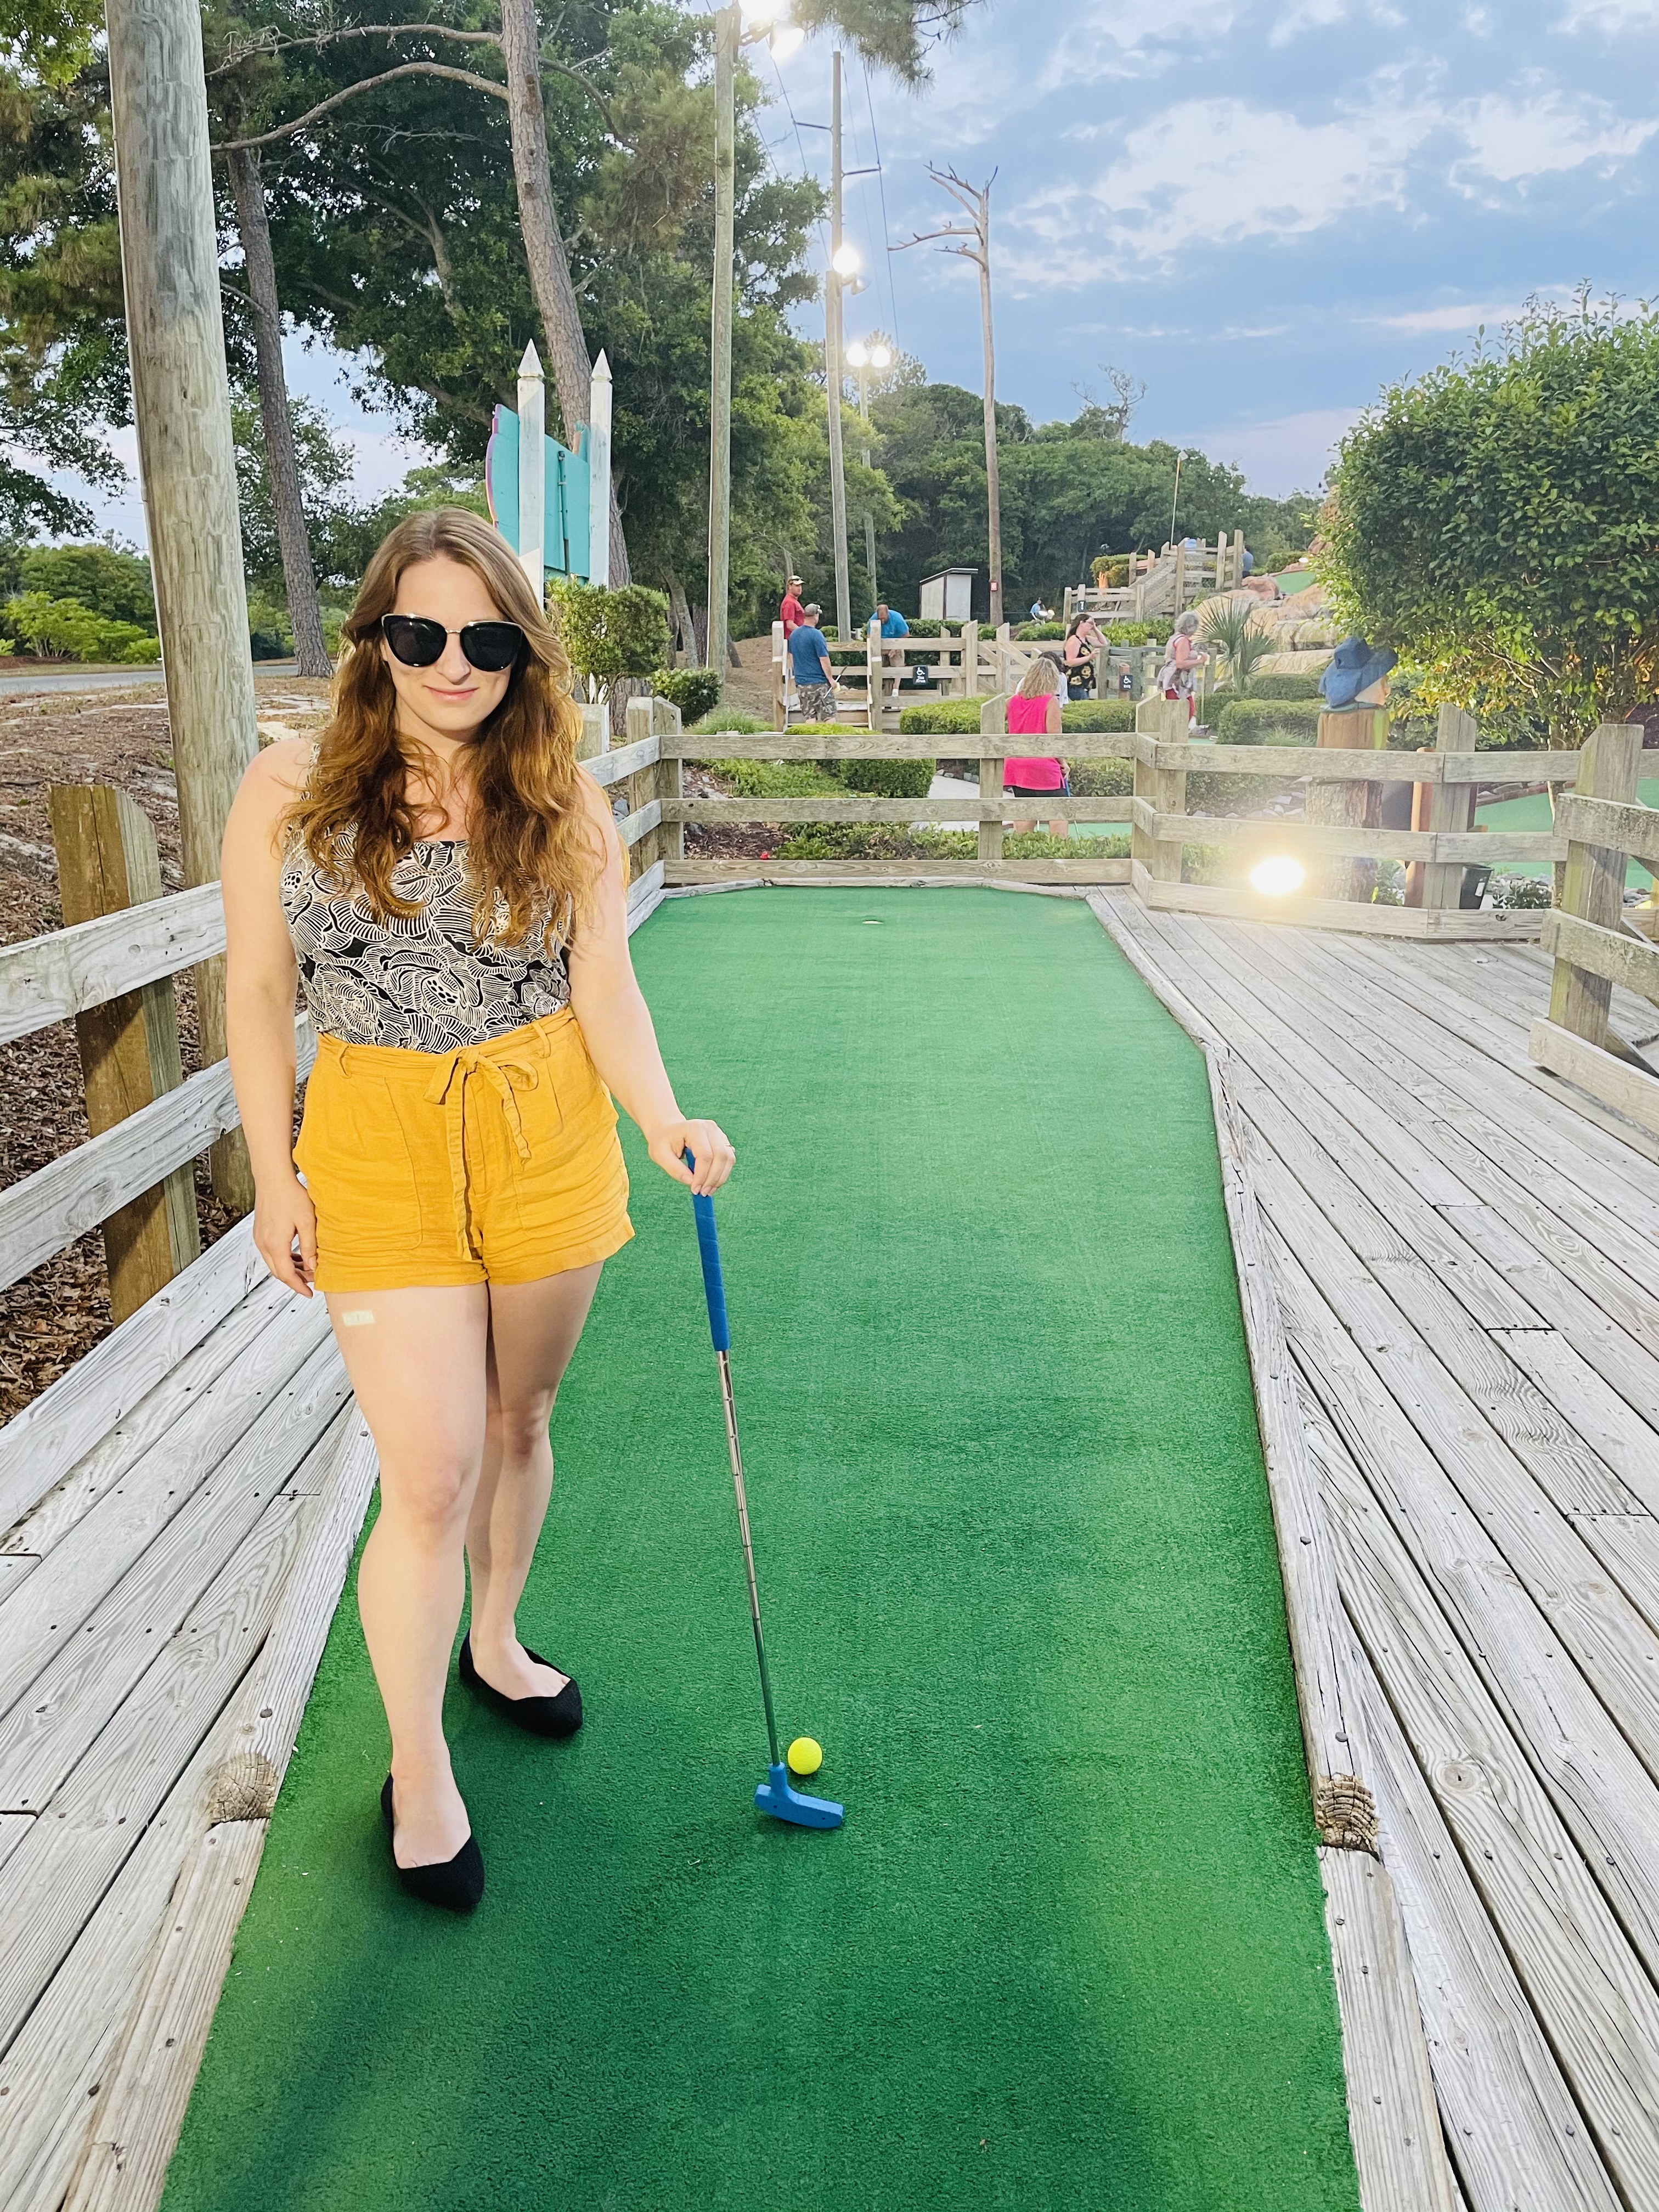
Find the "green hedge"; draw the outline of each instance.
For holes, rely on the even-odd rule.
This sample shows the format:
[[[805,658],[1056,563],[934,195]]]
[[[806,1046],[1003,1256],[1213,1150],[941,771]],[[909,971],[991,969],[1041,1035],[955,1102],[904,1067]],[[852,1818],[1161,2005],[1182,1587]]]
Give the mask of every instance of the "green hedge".
[[[1266,701],[1322,701],[1318,676],[1310,673],[1272,674],[1258,674],[1252,678],[1249,695],[1252,698]]]
[[[713,759],[702,765],[733,796],[760,798],[813,797],[842,788],[823,763],[814,761],[775,762],[745,759]]]
[[[660,669],[653,672],[651,680],[653,693],[678,707],[684,725],[688,726],[710,714],[720,702],[722,685],[720,673],[711,669],[690,667],[678,670]]]
[[[901,711],[900,728],[902,734],[955,735],[979,735],[982,698],[948,699],[906,708]],[[1135,701],[1120,696],[1066,704],[1062,707],[1062,730],[1077,733],[1121,733],[1133,731]]]
[[[1260,744],[1273,742],[1311,745],[1316,742],[1322,705],[1318,701],[1287,700],[1284,701],[1244,698],[1224,706],[1212,726],[1218,743]]]
[[[1067,763],[1072,792],[1076,797],[1120,798],[1132,796],[1133,783],[1133,764],[1129,761],[1115,757],[1079,759]]]
[[[896,760],[841,759],[832,763],[832,771],[848,790],[868,795],[905,799],[927,797],[936,770],[936,762],[929,758],[903,758]]]
[[[901,826],[828,823],[799,826],[781,840],[775,857],[789,860],[871,859],[912,860],[920,858],[973,860],[978,852],[975,832],[932,831]],[[1127,834],[1103,838],[1069,837],[1057,841],[1044,830],[1023,835],[1006,834],[1003,849],[1006,859],[1059,858],[1126,858],[1130,847]]]

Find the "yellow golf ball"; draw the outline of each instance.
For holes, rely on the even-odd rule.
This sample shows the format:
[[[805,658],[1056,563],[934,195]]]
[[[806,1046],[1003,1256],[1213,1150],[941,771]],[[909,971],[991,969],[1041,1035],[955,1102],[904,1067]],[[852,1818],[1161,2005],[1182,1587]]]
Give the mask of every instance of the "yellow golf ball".
[[[807,1777],[815,1773],[821,1765],[823,1755],[821,1746],[811,1737],[804,1736],[791,1741],[787,1753],[787,1763],[791,1772],[799,1777]]]

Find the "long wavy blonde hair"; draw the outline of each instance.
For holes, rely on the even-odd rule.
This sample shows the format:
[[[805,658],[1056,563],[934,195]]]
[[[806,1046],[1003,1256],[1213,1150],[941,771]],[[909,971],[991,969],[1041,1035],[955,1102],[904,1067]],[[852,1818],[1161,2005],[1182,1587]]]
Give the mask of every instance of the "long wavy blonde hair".
[[[521,944],[534,928],[550,951],[588,915],[605,857],[603,842],[584,806],[577,758],[581,715],[570,694],[570,666],[557,630],[546,617],[515,557],[491,525],[468,511],[446,507],[410,514],[386,536],[373,556],[342,634],[347,647],[334,680],[333,707],[305,789],[284,817],[283,833],[296,835],[316,868],[351,893],[363,892],[379,917],[412,918],[421,908],[393,890],[392,871],[416,845],[415,815],[407,794],[406,743],[396,732],[397,695],[380,653],[380,617],[393,610],[403,572],[418,562],[446,557],[474,571],[503,617],[520,625],[527,641],[501,703],[466,742],[465,771],[471,794],[467,860],[475,937]]]

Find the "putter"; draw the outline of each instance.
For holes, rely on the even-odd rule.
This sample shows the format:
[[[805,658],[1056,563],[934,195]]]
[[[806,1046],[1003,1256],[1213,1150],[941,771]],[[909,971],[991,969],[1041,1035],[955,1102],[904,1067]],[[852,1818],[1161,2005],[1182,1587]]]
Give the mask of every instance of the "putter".
[[[768,1779],[755,1789],[756,1808],[782,1821],[809,1828],[830,1829],[842,1826],[845,1814],[842,1804],[796,1791],[790,1784],[787,1765],[781,1757],[764,1643],[729,1358],[730,1340],[713,1197],[693,1194],[693,1205],[711,1334],[720,1376],[727,1442],[745,1570],[749,1604],[768,1735],[769,1765]],[[690,1151],[683,1154],[688,1167],[696,1168]]]

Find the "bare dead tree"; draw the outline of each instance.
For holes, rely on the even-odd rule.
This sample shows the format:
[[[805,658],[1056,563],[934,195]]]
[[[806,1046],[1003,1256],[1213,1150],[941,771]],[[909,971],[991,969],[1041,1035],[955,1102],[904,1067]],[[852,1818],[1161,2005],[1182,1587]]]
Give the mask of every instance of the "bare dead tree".
[[[929,179],[958,202],[969,219],[965,225],[951,219],[933,232],[915,234],[891,250],[902,251],[923,243],[944,240],[941,249],[974,263],[980,273],[984,366],[983,420],[988,496],[990,623],[999,628],[1003,621],[1002,554],[1000,508],[1000,484],[994,390],[995,376],[990,259],[990,194],[997,171],[979,188],[972,187],[951,168],[942,170],[929,164]]]

